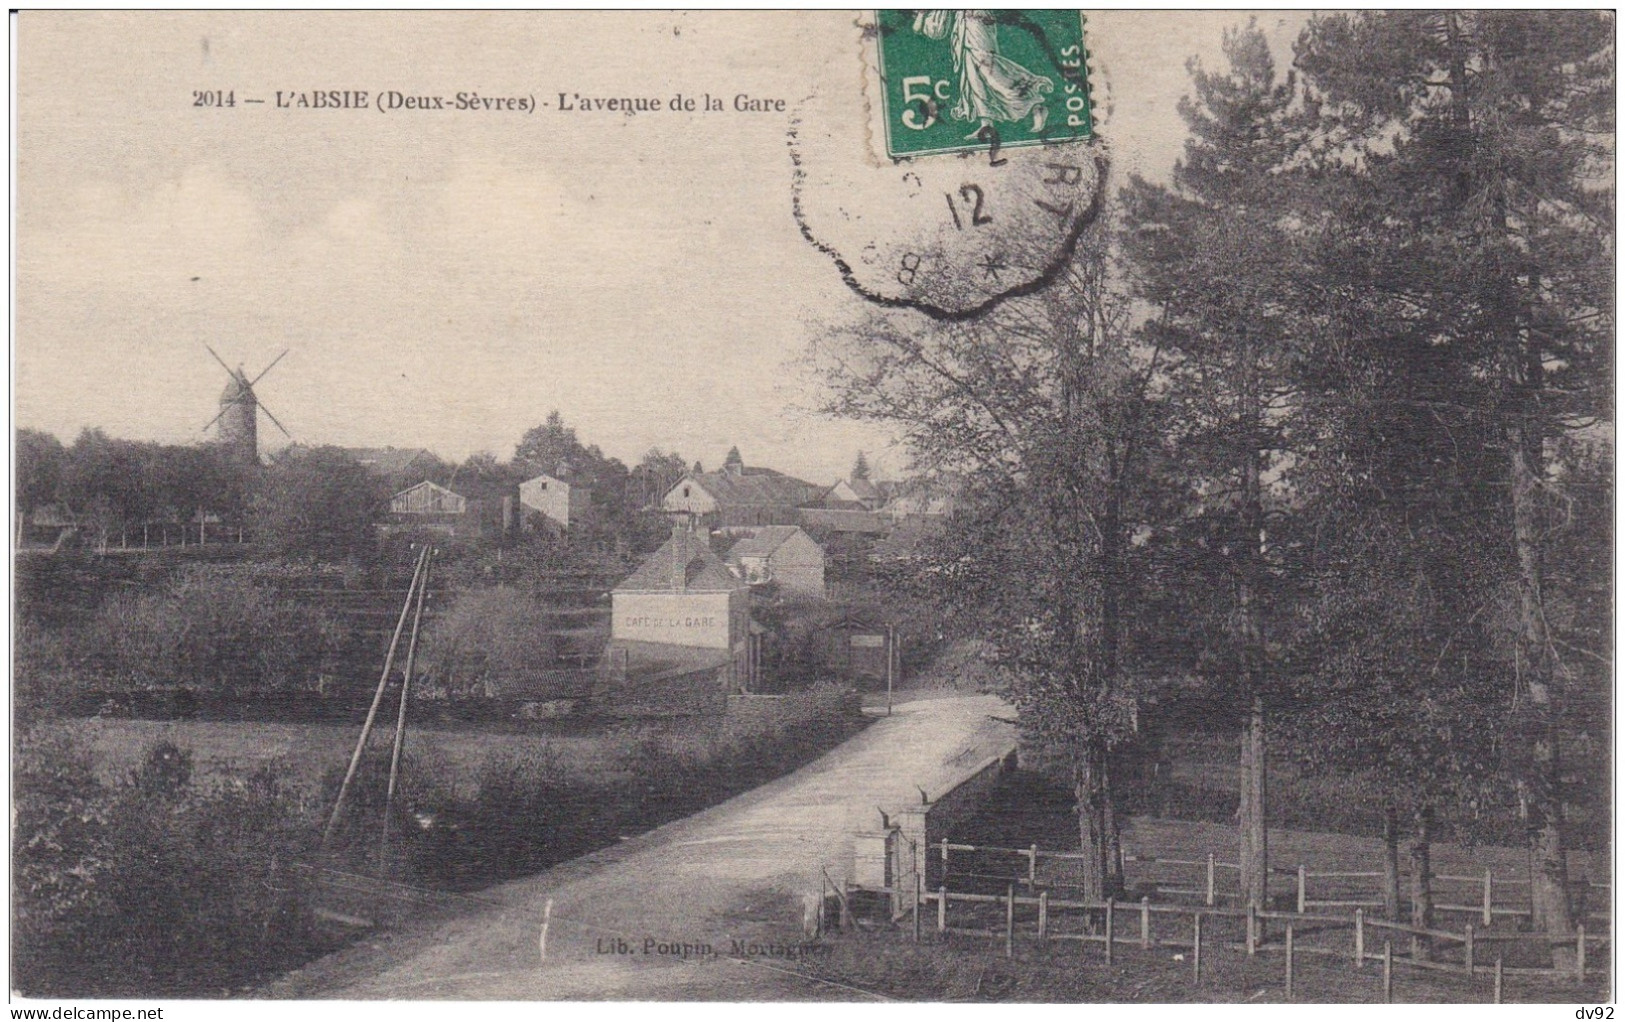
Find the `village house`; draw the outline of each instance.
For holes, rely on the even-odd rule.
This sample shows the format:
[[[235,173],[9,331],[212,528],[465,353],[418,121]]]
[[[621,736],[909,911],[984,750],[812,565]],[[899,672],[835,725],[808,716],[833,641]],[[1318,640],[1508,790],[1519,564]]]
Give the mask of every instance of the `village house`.
[[[751,585],[775,583],[782,596],[822,600],[825,596],[825,552],[803,529],[793,526],[767,526],[754,529],[736,531],[736,539],[726,555],[726,562],[736,575]]]
[[[588,513],[591,501],[591,492],[588,487],[560,476],[542,473],[519,484],[519,500],[527,519],[541,521],[548,527],[561,532],[566,531],[580,523]]]
[[[512,535],[516,526],[517,491],[513,485],[499,481],[473,480],[458,484],[455,490],[427,479],[395,494],[390,500],[387,532],[432,531],[453,540],[471,543],[494,541]]]
[[[434,454],[423,448],[396,448],[391,446],[379,448],[338,448],[346,455],[373,475],[383,479],[398,487],[406,485],[410,480],[428,478],[442,465]]]
[[[881,507],[887,500],[886,488],[865,478],[854,478],[838,481],[825,492],[817,503],[819,507],[830,509],[874,511]]]
[[[759,658],[751,624],[749,587],[710,548],[708,537],[691,515],[675,520],[671,537],[635,571],[612,590],[611,639],[605,653],[603,674],[594,700],[603,712],[630,714],[678,714],[720,712],[730,694],[751,691]]]
[[[797,509],[817,499],[827,489],[770,469],[745,466],[737,449],[733,448],[721,472],[707,473],[689,472],[668,491],[661,502],[665,512],[695,515],[706,528],[715,529],[772,525],[797,525]]]

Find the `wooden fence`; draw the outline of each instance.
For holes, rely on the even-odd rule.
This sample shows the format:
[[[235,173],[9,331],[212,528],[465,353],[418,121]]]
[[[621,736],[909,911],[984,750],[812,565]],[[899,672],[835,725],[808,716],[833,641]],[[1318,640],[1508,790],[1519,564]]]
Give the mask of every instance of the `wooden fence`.
[[[914,941],[921,941],[923,931],[1003,940],[1006,956],[1013,956],[1017,939],[1101,944],[1105,962],[1111,964],[1117,947],[1189,949],[1193,983],[1202,981],[1204,954],[1219,949],[1244,950],[1248,957],[1266,953],[1283,955],[1287,999],[1296,997],[1298,957],[1305,955],[1348,960],[1356,971],[1373,962],[1381,962],[1384,1001],[1392,1001],[1394,966],[1474,977],[1493,976],[1493,1001],[1500,1003],[1505,975],[1583,980],[1594,948],[1611,944],[1608,934],[1587,934],[1582,924],[1571,937],[1546,939],[1518,933],[1482,933],[1469,921],[1461,932],[1366,918],[1363,907],[1347,915],[1153,903],[1148,896],[1132,902],[1052,898],[1049,891],[1018,896],[1014,882],[1001,894],[950,891],[945,884],[928,891],[918,874],[913,889],[835,886],[825,873],[826,882],[835,888],[842,926],[852,926],[854,894],[861,892],[889,900],[894,909],[888,918],[911,918]],[[1571,947],[1575,950],[1575,970],[1504,966],[1501,954],[1484,954],[1499,941],[1542,939],[1552,948]],[[1242,931],[1241,940],[1226,940],[1212,931],[1217,922]],[[1395,953],[1395,938],[1407,938],[1412,950]],[[1279,940],[1268,939],[1269,922],[1278,923]],[[1324,941],[1345,930],[1340,947]],[[823,928],[822,908],[817,923]]]
[[[1020,848],[956,844],[945,838],[930,847],[937,870],[927,870],[932,882],[945,883],[952,877],[1021,885],[1028,890],[1077,888],[1076,884],[1040,874],[1042,862],[1084,861],[1084,853],[1042,850],[1036,845]],[[1443,896],[1457,899],[1437,902],[1433,907],[1435,913],[1477,916],[1482,927],[1491,927],[1497,918],[1529,918],[1528,879],[1497,875],[1488,867],[1479,875],[1434,873],[1429,876]],[[1144,854],[1123,856],[1126,883],[1129,865],[1141,866],[1146,873],[1174,871],[1175,877],[1148,880],[1158,895],[1199,898],[1204,906],[1239,905],[1246,899],[1239,888],[1239,864],[1219,861],[1211,852],[1201,861]],[[1293,868],[1274,867],[1271,873],[1291,877],[1295,883],[1295,906],[1299,915],[1319,909],[1369,909],[1385,907],[1380,885],[1386,873],[1367,871],[1314,871],[1301,864]],[[1606,930],[1612,885],[1587,882],[1582,889],[1606,893],[1601,906],[1587,896],[1582,917]],[[1020,873],[990,872],[981,868],[989,859],[1014,858]],[[1506,903],[1504,897],[1509,891],[1523,891],[1519,904]]]

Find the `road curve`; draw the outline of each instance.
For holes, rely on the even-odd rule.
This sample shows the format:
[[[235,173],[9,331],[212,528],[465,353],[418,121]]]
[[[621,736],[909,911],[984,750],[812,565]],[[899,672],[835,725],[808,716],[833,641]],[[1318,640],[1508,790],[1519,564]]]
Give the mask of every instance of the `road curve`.
[[[270,997],[345,999],[646,1000],[852,1000],[866,995],[802,975],[801,896],[818,891],[820,868],[841,880],[850,870],[853,832],[878,825],[877,808],[913,803],[919,786],[936,795],[955,776],[1012,745],[1013,727],[994,718],[1009,711],[993,696],[965,696],[908,702],[812,764],[724,803],[533,877],[482,893],[491,903],[349,947],[287,976],[263,991]],[[541,926],[549,901],[545,956]]]

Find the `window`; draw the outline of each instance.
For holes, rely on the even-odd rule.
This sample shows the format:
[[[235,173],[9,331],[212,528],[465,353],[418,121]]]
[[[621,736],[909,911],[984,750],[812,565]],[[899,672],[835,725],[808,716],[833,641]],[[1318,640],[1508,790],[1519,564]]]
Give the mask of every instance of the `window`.
[[[683,489],[683,497],[686,498],[690,497],[690,487],[686,486]]]

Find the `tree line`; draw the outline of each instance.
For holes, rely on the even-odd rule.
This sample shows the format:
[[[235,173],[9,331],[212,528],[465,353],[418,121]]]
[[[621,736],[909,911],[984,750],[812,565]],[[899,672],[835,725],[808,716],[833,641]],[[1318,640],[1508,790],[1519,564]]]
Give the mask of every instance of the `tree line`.
[[[1415,923],[1430,925],[1425,856],[1442,820],[1470,841],[1475,818],[1517,812],[1531,851],[1534,926],[1559,937],[1573,932],[1566,859],[1575,806],[1606,807],[1606,756],[1611,668],[1613,75],[1612,15],[1599,12],[1394,12],[1314,17],[1297,39],[1291,68],[1282,75],[1255,26],[1226,33],[1224,69],[1196,66],[1181,109],[1189,136],[1169,182],[1127,181],[1053,285],[962,323],[886,311],[814,342],[835,414],[893,423],[909,442],[921,469],[962,472],[970,482],[961,513],[920,581],[989,640],[1028,739],[1069,761],[1092,897],[1121,891],[1118,779],[1144,731],[1141,718],[1194,695],[1223,709],[1239,738],[1239,838],[1243,891],[1268,904],[1267,761],[1288,754],[1312,770],[1365,775],[1383,800],[1390,861],[1404,832],[1412,838]]]
[[[394,490],[427,480],[452,488],[469,484],[514,486],[542,472],[560,475],[591,490],[591,512],[575,534],[579,545],[639,552],[656,546],[663,529],[659,516],[647,513],[689,469],[682,456],[653,448],[633,468],[585,443],[555,410],[544,423],[525,432],[508,462],[480,452],[456,464],[433,458],[411,477],[376,477],[340,448],[296,446],[278,454],[266,465],[246,465],[217,444],[169,445],[111,437],[100,428],[87,428],[66,445],[49,433],[24,427],[16,435],[16,510],[25,523],[47,507],[57,506],[79,525],[88,544],[102,548],[150,525],[195,524],[205,516],[234,530],[240,526],[271,554],[334,561],[366,557],[377,544],[373,526],[386,515]]]

